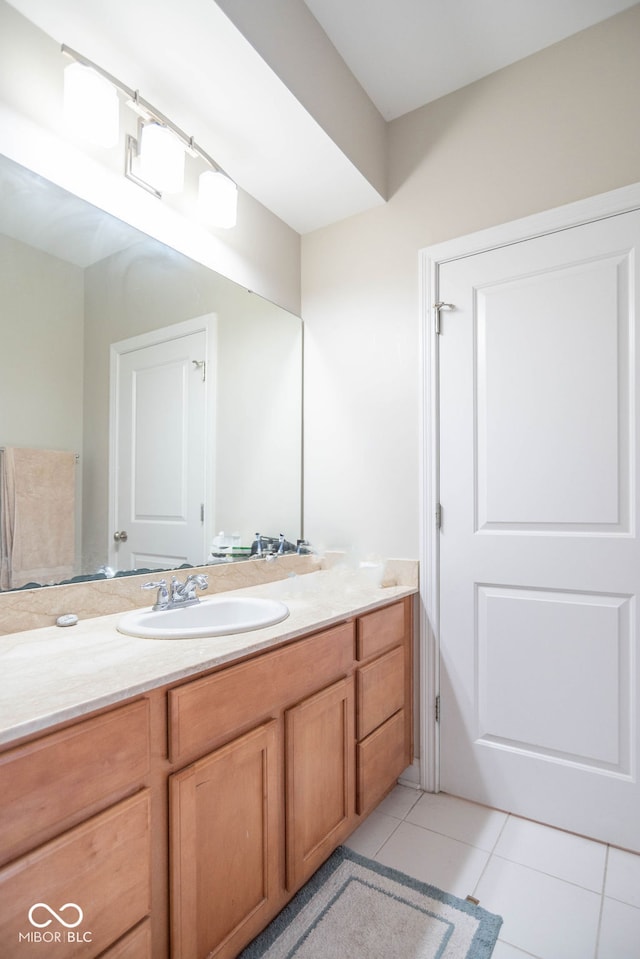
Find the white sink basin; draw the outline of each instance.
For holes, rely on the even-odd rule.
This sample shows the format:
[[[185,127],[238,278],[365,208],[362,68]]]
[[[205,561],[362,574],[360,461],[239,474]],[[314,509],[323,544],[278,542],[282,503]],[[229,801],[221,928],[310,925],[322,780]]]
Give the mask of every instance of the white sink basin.
[[[233,634],[267,627],[282,621],[289,616],[289,609],[284,603],[272,599],[241,597],[224,597],[202,600],[197,604],[179,609],[153,611],[147,608],[129,613],[118,622],[117,628],[121,633],[143,638],[176,639],[188,639]]]

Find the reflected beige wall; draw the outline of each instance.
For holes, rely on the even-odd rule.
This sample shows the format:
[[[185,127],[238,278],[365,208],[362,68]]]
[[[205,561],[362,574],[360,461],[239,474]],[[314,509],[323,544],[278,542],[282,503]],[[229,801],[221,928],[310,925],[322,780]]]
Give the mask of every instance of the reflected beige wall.
[[[277,536],[281,531],[294,541],[300,535],[301,389],[301,320],[154,241],[143,241],[86,269],[85,381],[84,452],[89,475],[85,476],[83,557],[85,568],[96,568],[107,560],[108,522],[109,344],[210,313],[217,315],[216,421],[215,425],[215,528],[241,532],[243,545],[249,545],[255,531]],[[162,423],[151,423],[148,428],[162,430]]]
[[[82,269],[0,233],[0,447],[12,446],[82,452],[83,415],[84,281]],[[82,464],[80,460],[76,474],[76,557],[81,555]]]
[[[80,451],[82,439],[82,422],[84,289],[83,270],[13,239],[0,234],[0,447],[9,445]]]

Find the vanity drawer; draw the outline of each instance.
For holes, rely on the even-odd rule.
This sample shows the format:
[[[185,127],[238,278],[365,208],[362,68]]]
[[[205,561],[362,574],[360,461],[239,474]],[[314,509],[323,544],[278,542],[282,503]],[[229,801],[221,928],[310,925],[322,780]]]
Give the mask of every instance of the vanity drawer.
[[[357,783],[357,813],[362,814],[368,811],[380,801],[408,765],[405,743],[405,711],[402,709],[360,743],[356,747]]]
[[[3,814],[0,820],[0,863],[6,862],[49,839],[139,787],[150,769],[149,702],[144,699],[87,720],[81,721],[59,732],[50,734],[0,755],[0,794],[3,799]]]
[[[53,959],[94,959],[150,913],[150,802],[148,789],[112,807],[0,870],[0,943],[16,944],[15,955]],[[70,927],[51,916],[47,906],[68,923],[75,924]],[[37,941],[36,933],[42,935],[50,933],[51,939]]]
[[[175,763],[190,760],[221,744],[237,731],[254,726],[285,706],[294,703],[347,674],[352,669],[354,650],[354,623],[346,623],[338,626],[169,691],[169,759]]]
[[[357,643],[357,660],[364,660],[382,651],[391,646],[401,643],[404,639],[407,626],[405,612],[405,602],[400,602],[364,615],[358,618]]]
[[[362,667],[357,670],[357,695],[356,736],[358,740],[362,740],[391,716],[404,706],[405,694],[405,652],[404,647],[399,646]]]

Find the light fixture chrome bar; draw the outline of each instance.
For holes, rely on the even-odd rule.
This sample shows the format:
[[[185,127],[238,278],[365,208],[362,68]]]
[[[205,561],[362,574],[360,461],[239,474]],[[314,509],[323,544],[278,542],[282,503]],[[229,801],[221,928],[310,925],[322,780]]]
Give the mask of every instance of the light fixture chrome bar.
[[[127,134],[125,144],[125,168],[124,173],[125,177],[146,190],[160,200],[163,194],[157,189],[137,175],[133,171],[133,159],[138,153],[138,140],[130,134]]]
[[[61,52],[72,59],[85,66],[90,68],[107,80],[121,92],[127,96],[132,103],[133,108],[146,113],[150,120],[154,120],[172,131],[191,154],[198,156],[216,171],[221,173],[233,182],[235,182],[217,162],[201,147],[196,143],[193,137],[187,134],[147,100],[140,96],[139,92],[130,87],[89,59],[63,43],[61,47]],[[147,186],[141,180],[140,185]]]

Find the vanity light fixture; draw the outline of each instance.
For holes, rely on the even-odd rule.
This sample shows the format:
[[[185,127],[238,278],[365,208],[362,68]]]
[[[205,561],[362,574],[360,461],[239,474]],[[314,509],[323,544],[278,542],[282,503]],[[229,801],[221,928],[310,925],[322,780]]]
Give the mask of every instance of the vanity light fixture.
[[[169,128],[152,120],[142,126],[139,139],[139,174],[142,179],[156,186],[161,193],[179,193],[183,190],[184,180],[185,152],[182,143]]]
[[[78,62],[73,62],[64,69],[64,111],[66,124],[73,132],[95,144],[107,148],[113,147],[117,144],[119,135],[119,102],[116,89],[102,76],[90,67]]]
[[[125,138],[125,176],[160,199],[164,193],[181,193],[184,183],[185,154],[201,160],[209,167],[200,176],[198,201],[204,218],[213,226],[228,228],[235,226],[237,211],[237,186],[208,154],[189,136],[134,90],[82,55],[62,43],[61,52],[74,61],[65,70],[65,109],[75,113],[79,126],[88,134],[89,128],[98,127],[98,138],[92,137],[92,141],[107,146],[116,145],[119,134],[119,92],[127,97],[126,103],[139,117],[137,138],[128,133]],[[101,107],[102,96],[110,93],[111,108]],[[74,82],[82,89],[82,93],[74,92]]]

